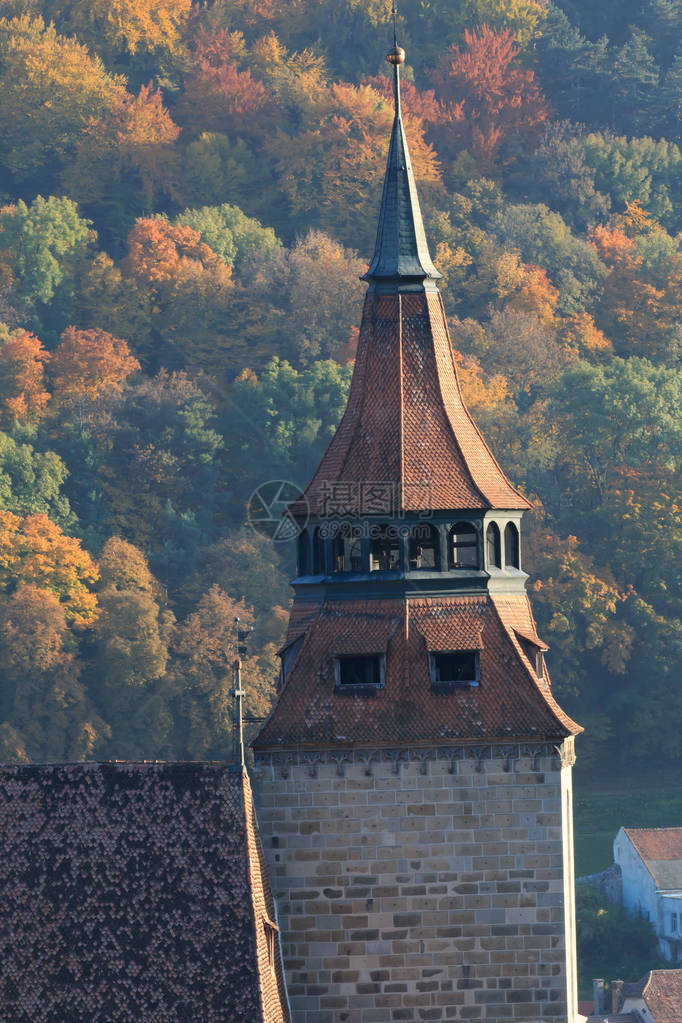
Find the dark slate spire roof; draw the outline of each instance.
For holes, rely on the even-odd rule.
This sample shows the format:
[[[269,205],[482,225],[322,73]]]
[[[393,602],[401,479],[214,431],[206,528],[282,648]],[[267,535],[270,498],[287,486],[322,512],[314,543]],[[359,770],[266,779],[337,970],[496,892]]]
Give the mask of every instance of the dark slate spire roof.
[[[436,280],[441,278],[430,257],[420,209],[416,186],[401,114],[399,68],[404,59],[404,51],[395,44],[387,59],[393,65],[395,114],[387,161],[374,255],[367,272],[363,278],[380,290],[394,291],[423,286],[425,280]]]

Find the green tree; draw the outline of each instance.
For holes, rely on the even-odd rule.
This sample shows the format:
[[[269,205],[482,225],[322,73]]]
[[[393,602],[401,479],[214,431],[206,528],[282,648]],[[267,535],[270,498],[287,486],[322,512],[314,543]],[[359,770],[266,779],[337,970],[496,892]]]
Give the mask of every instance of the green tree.
[[[305,483],[314,470],[335,431],[345,406],[352,368],[340,366],[332,360],[319,361],[300,371],[293,368],[290,363],[275,357],[258,376],[246,370],[236,382],[232,400],[225,413],[223,430],[228,446],[228,456],[233,473],[248,486],[253,478],[253,464],[256,457],[264,480],[268,478],[289,478],[301,484]]]
[[[71,511],[68,500],[60,491],[69,471],[60,457],[52,451],[43,453],[35,451],[30,445],[19,443],[6,434],[0,432],[0,508],[21,515],[41,513],[47,515],[60,526],[67,530],[73,528],[75,517]]]
[[[613,123],[622,130],[630,131],[634,134],[639,134],[641,129],[649,125],[655,108],[656,92],[659,80],[659,69],[648,47],[648,38],[644,32],[636,28],[632,30],[631,37],[617,53],[613,63]]]
[[[589,988],[594,977],[622,978],[639,978],[649,971],[663,965],[659,959],[656,936],[652,924],[641,916],[631,918],[622,905],[608,902],[602,893],[584,884],[579,884],[576,891],[577,941],[579,976],[581,987]]]
[[[587,162],[582,134],[567,121],[550,123],[546,128],[542,140],[529,161],[530,175],[524,174],[523,184],[527,187],[530,179],[533,198],[546,201],[573,228],[580,231],[595,223],[601,223],[608,215],[611,205],[610,196],[598,190],[596,183],[596,169]]]
[[[0,251],[13,279],[14,289],[24,314],[32,315],[43,325],[47,340],[66,325],[72,312],[77,274],[89,254],[90,247],[96,238],[90,221],[81,217],[75,202],[65,197],[59,198],[51,196],[46,199],[39,195],[27,206],[22,199],[14,205],[0,209]]]
[[[265,228],[256,220],[247,216],[236,206],[224,203],[219,206],[205,206],[194,209],[186,209],[175,218],[175,223],[192,228],[200,234],[201,240],[211,248],[230,268],[237,269],[247,258],[279,251],[282,247],[272,228]]]
[[[670,230],[677,230],[682,222],[678,210],[682,192],[682,154],[677,145],[663,139],[655,140],[647,136],[640,138],[629,138],[608,132],[588,134],[584,140],[584,152],[587,163],[594,169],[596,187],[602,192],[610,195],[615,206],[622,210],[629,203],[637,202],[659,222]]]
[[[594,309],[606,271],[593,246],[573,234],[559,214],[553,212],[543,204],[508,205],[493,219],[492,228],[504,245],[518,249],[524,262],[539,265],[547,272],[551,281],[560,291],[558,308],[561,313],[569,314]]]

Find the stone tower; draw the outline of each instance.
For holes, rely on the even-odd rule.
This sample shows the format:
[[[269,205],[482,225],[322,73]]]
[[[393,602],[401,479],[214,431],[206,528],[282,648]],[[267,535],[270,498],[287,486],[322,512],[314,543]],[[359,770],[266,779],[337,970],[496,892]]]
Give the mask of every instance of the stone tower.
[[[290,509],[300,525],[298,571],[277,705],[255,741],[261,828],[278,903],[292,1009],[296,1023],[377,1023],[402,1020],[575,1021],[576,999],[571,773],[574,735],[580,730],[555,703],[544,663],[546,647],[537,635],[521,565],[521,518],[529,502],[507,481],[463,403],[433,262],[429,256],[400,108],[399,69],[405,54],[396,44],[387,58],[394,68],[395,109],[374,255],[365,278],[368,282],[354,374],[346,413],[303,499]]]

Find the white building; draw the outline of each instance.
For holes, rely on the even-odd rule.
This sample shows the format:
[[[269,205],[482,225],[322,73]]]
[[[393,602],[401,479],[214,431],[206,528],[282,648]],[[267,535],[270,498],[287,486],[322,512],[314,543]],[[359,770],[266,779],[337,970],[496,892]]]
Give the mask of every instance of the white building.
[[[623,905],[632,914],[640,913],[651,922],[658,937],[661,956],[672,962],[682,961],[682,827],[649,829],[621,828],[614,841],[614,862],[621,868]]]

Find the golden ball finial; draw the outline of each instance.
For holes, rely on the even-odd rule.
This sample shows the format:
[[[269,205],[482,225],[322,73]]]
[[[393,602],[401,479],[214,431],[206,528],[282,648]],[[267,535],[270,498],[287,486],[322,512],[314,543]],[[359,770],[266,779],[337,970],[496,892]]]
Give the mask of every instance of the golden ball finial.
[[[389,63],[393,65],[400,65],[404,63],[406,58],[406,54],[404,49],[396,44],[395,43],[391,51],[387,54],[386,58]]]

